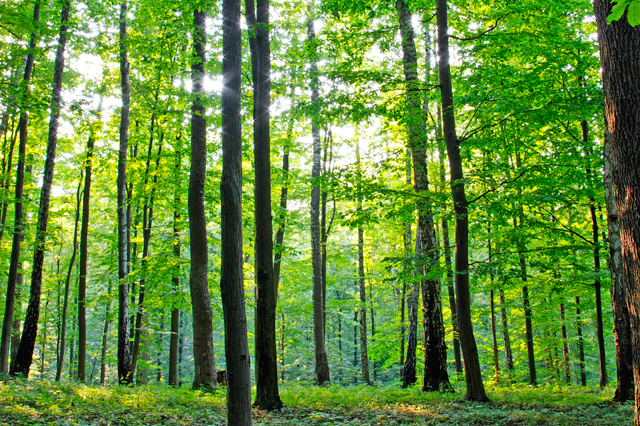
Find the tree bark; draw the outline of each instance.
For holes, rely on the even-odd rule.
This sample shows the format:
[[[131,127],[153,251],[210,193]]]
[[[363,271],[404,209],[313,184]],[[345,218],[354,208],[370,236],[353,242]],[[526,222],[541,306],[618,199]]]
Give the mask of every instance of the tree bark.
[[[278,387],[278,378],[276,324],[277,287],[274,281],[273,237],[271,203],[270,119],[271,61],[269,31],[269,0],[257,0],[257,12],[253,7],[253,0],[245,0],[247,21],[255,24],[249,26],[252,32],[251,41],[253,86],[254,92],[254,109],[253,113],[254,123],[254,154],[255,176],[254,184],[255,230],[256,318],[255,324],[256,396],[254,404],[263,410],[273,410],[282,407]]]
[[[585,365],[584,343],[582,329],[582,325],[580,303],[580,299],[578,295],[575,300],[576,306],[576,325],[578,341],[577,343],[579,355],[578,365],[580,373],[580,383],[583,387],[587,385],[586,376]]]
[[[329,382],[330,378],[325,339],[325,333],[323,302],[321,261],[320,214],[320,185],[321,163],[321,145],[319,125],[319,83],[317,61],[317,50],[313,16],[314,12],[313,7],[309,4],[308,11],[307,32],[310,48],[311,61],[310,80],[312,111],[313,163],[311,176],[312,184],[310,209],[311,222],[310,226],[311,236],[313,283],[313,311],[315,355],[315,365],[316,385],[322,385]]]
[[[15,308],[15,298],[17,279],[22,265],[20,259],[20,249],[21,243],[24,239],[23,196],[25,168],[25,156],[27,137],[27,132],[29,112],[27,107],[34,61],[37,35],[34,31],[31,36],[22,84],[24,88],[24,94],[21,101],[20,114],[18,125],[19,136],[18,163],[16,174],[15,195],[14,232],[13,236],[5,306],[5,312],[3,322],[2,336],[0,342],[0,373],[9,373],[9,357],[11,341],[13,317]],[[40,1],[38,0],[34,7],[33,21],[36,26],[39,21]]]
[[[623,402],[634,398],[633,361],[632,333],[630,325],[630,315],[627,303],[628,297],[627,292],[629,287],[625,281],[625,277],[623,269],[622,248],[620,233],[620,227],[613,189],[613,184],[611,176],[610,143],[607,129],[605,128],[604,163],[604,184],[610,257],[609,266],[611,274],[612,288],[611,292],[613,312],[615,345],[616,349],[617,379],[617,385],[614,397],[615,401]]]
[[[175,300],[180,292],[181,287],[180,278],[180,264],[181,252],[180,229],[179,223],[181,218],[180,209],[181,199],[180,195],[181,185],[181,168],[182,156],[181,133],[176,139],[177,147],[175,154],[174,181],[173,232],[174,243],[173,248],[174,260],[176,264],[173,271],[172,281],[175,294],[174,303],[171,314],[171,329],[168,385],[173,386],[178,386],[178,352],[180,332],[180,310]]]
[[[191,167],[188,198],[189,226],[191,245],[191,259],[190,284],[193,319],[193,342],[195,373],[193,388],[213,389],[216,384],[216,372],[213,342],[212,315],[208,283],[208,248],[204,197],[206,173],[206,128],[205,107],[203,106],[205,73],[204,69],[206,36],[205,27],[206,11],[195,9],[194,14],[194,60],[192,66],[192,89],[193,99],[191,123]]]
[[[34,257],[32,268],[30,299],[24,323],[23,331],[14,367],[10,374],[28,376],[32,360],[36,339],[40,309],[40,304],[42,277],[50,200],[56,153],[58,134],[58,125],[60,113],[62,78],[64,70],[64,55],[67,38],[67,26],[69,18],[70,4],[68,0],[62,8],[60,30],[54,68],[53,86],[47,150],[40,199]]]
[[[570,375],[569,352],[568,343],[566,322],[565,315],[565,310],[564,303],[560,303],[560,311],[562,324],[561,328],[563,344],[563,354],[565,374],[565,381],[567,384],[570,383]]]
[[[459,335],[465,366],[465,379],[467,386],[465,399],[476,401],[488,401],[482,380],[477,348],[474,336],[470,310],[469,271],[469,239],[468,204],[465,193],[463,168],[460,150],[461,146],[456,134],[454,105],[449,58],[449,46],[447,0],[436,0],[437,10],[439,74],[442,102],[443,130],[449,161],[452,197],[456,216],[456,250],[455,273]]]
[[[502,326],[503,336],[505,347],[505,354],[507,370],[512,373],[515,370],[512,353],[510,339],[507,314],[506,307],[506,303],[505,296],[503,288],[499,288],[499,293],[500,309]]]
[[[359,296],[360,296],[358,309],[360,325],[360,347],[361,371],[363,380],[367,385],[371,385],[369,370],[367,335],[366,295],[364,268],[364,233],[361,224],[358,228],[358,254]],[[361,209],[361,201],[359,201],[360,205],[359,211]]]
[[[635,424],[640,424],[640,314],[640,263],[638,259],[640,240],[640,199],[638,192],[640,185],[640,171],[637,166],[640,147],[639,139],[640,129],[640,79],[639,71],[640,55],[640,27],[631,27],[625,17],[608,25],[607,18],[613,5],[605,0],[595,0],[594,4],[598,33],[606,113],[610,147],[611,179],[616,202],[622,247],[623,279],[622,283],[627,286],[627,303],[629,310],[632,335],[632,346],[636,397]]]
[[[417,341],[418,319],[418,309],[420,290],[419,272],[418,267],[414,273],[414,279],[411,285],[411,289],[407,301],[409,323],[406,358],[403,369],[402,387],[406,388],[417,381],[416,365],[417,363]],[[416,230],[415,247],[415,258],[419,258],[422,253],[420,229],[419,226]]]
[[[242,153],[241,90],[241,63],[242,33],[240,25],[240,0],[223,0],[222,8],[223,24],[223,46],[222,131],[223,166],[221,184],[221,290],[225,329],[225,352],[227,363],[227,403],[228,425],[251,426],[251,394],[250,357],[247,338],[247,327],[243,278],[242,238]]]

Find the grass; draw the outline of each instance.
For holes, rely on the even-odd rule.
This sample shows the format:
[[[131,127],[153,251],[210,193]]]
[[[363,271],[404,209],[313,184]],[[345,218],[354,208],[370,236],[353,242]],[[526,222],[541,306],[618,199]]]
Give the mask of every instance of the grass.
[[[621,405],[609,402],[614,390],[586,387],[546,385],[534,388],[522,385],[502,387],[488,383],[487,390],[492,402],[483,404],[464,401],[462,389],[453,394],[423,393],[417,387],[402,389],[397,387],[337,386],[322,388],[300,384],[287,384],[281,386],[281,397],[287,407],[277,412],[253,411],[254,425],[485,425],[632,425],[633,404]],[[0,380],[0,425],[226,425],[225,388],[219,388],[214,394],[207,394],[184,387],[173,389],[166,386],[118,387],[97,387],[71,383],[57,384],[45,381]]]

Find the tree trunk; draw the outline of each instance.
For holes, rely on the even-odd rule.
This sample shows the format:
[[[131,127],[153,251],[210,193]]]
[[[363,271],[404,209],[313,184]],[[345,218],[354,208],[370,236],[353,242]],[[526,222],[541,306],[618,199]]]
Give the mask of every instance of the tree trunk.
[[[10,261],[2,334],[0,345],[0,372],[5,374],[9,372],[9,357],[11,341],[13,317],[15,308],[15,298],[17,279],[22,266],[20,259],[20,246],[24,238],[23,197],[25,166],[25,157],[27,136],[28,118],[29,113],[27,107],[33,67],[37,35],[35,31],[31,36],[23,80],[25,91],[21,100],[20,115],[18,126],[19,135],[18,164],[16,173],[15,198],[14,231]],[[33,21],[35,26],[39,23],[40,1],[38,0],[34,7]]]
[[[622,284],[627,286],[627,304],[629,309],[636,394],[636,409],[634,419],[634,424],[640,424],[640,325],[640,263],[638,259],[640,227],[640,199],[637,194],[640,183],[640,171],[637,166],[638,151],[640,147],[638,137],[640,131],[640,80],[638,64],[640,60],[640,27],[631,27],[625,18],[607,25],[607,21],[612,5],[605,0],[595,0],[594,6],[598,30],[605,102],[610,148],[610,166],[613,191],[615,196],[622,246],[623,279]]]
[[[627,305],[628,295],[627,297],[628,286],[625,282],[625,277],[623,269],[622,250],[622,244],[620,234],[620,228],[611,175],[610,144],[607,129],[605,128],[604,165],[604,184],[609,242],[609,251],[610,255],[609,264],[611,275],[612,288],[611,293],[613,310],[614,330],[616,349],[617,379],[617,385],[614,397],[615,401],[623,402],[634,398],[633,364],[633,352],[629,310]]]
[[[76,197],[76,210],[73,241],[73,249],[65,282],[62,313],[62,321],[60,329],[60,337],[59,352],[57,358],[56,382],[61,380],[65,354],[65,350],[66,328],[69,297],[70,283],[78,247],[77,240],[80,209],[80,204],[83,200],[83,196],[81,193],[83,172],[81,171]]]
[[[369,370],[367,336],[366,294],[364,270],[364,233],[362,227],[358,226],[358,259],[359,291],[360,301],[358,309],[360,325],[360,345],[361,371],[363,380],[367,385],[371,385]],[[360,206],[358,210],[361,210],[361,201],[359,201]]]
[[[274,281],[273,237],[271,203],[270,120],[271,61],[269,31],[269,0],[257,0],[257,10],[254,10],[254,0],[245,0],[247,21],[250,29],[255,33],[251,38],[252,66],[254,97],[254,158],[255,170],[254,191],[255,217],[256,319],[255,323],[256,397],[254,404],[263,410],[279,409],[283,404],[279,397],[278,382],[276,323],[277,288]]]
[[[417,341],[418,319],[418,308],[420,289],[419,273],[417,266],[414,275],[414,279],[411,285],[411,290],[407,300],[407,304],[409,321],[409,326],[407,344],[407,350],[405,363],[403,369],[403,378],[402,387],[407,387],[417,381],[416,365],[417,361]],[[419,258],[422,254],[420,228],[418,227],[416,231],[415,246],[415,259]]]
[[[222,131],[223,166],[221,184],[221,290],[225,329],[225,352],[227,363],[227,405],[228,425],[251,426],[251,393],[250,358],[247,337],[247,327],[243,278],[242,239],[242,154],[241,89],[241,66],[242,32],[240,25],[240,0],[224,0],[222,5],[223,27],[223,46]],[[195,12],[201,16],[201,22],[204,27],[204,12]]]
[[[440,86],[442,99],[443,131],[449,160],[452,196],[456,218],[456,250],[455,273],[459,335],[465,366],[465,379],[467,387],[465,399],[476,401],[488,401],[482,380],[477,348],[474,336],[470,310],[471,304],[469,286],[469,239],[468,206],[464,186],[464,179],[460,149],[461,145],[456,135],[454,106],[449,57],[449,46],[447,0],[437,0],[437,13],[439,72]]]
[[[180,280],[180,264],[181,252],[180,229],[179,225],[181,217],[180,211],[181,197],[180,199],[181,181],[181,170],[182,154],[181,135],[179,135],[176,142],[177,146],[175,153],[174,182],[175,187],[174,190],[173,235],[174,241],[173,250],[175,265],[172,279],[174,291],[176,295],[180,294],[181,285]],[[173,386],[178,386],[178,351],[180,332],[180,310],[176,302],[172,309],[171,316],[171,329],[168,385]]]
[[[5,154],[5,160],[3,160],[3,176],[6,176],[3,182],[2,197],[3,200],[1,205],[0,216],[0,243],[2,240],[4,232],[8,210],[8,198],[10,183],[11,180],[8,172],[12,169],[13,155],[19,132],[14,130],[14,121],[12,118],[11,140],[9,148],[9,152]],[[7,137],[7,133],[5,133],[5,147],[2,149],[6,149]]]
[[[583,387],[587,385],[586,376],[585,365],[584,343],[583,339],[581,315],[580,302],[579,296],[577,296],[575,300],[576,304],[576,324],[578,341],[577,343],[579,355],[579,359],[580,383]]]
[[[312,169],[312,184],[310,208],[311,212],[311,236],[313,283],[313,308],[316,385],[323,385],[330,380],[329,370],[324,333],[325,327],[324,322],[325,314],[322,309],[323,303],[321,260],[321,245],[319,217],[320,213],[320,185],[321,163],[321,145],[319,125],[319,83],[317,61],[317,50],[313,17],[314,11],[310,4],[308,10],[307,32],[310,48],[311,62],[310,79],[312,110],[313,164]]]
[[[110,311],[111,305],[111,300],[110,296],[111,292],[111,282],[110,280],[107,292],[108,297],[106,306],[105,311],[105,319],[102,337],[101,365],[100,385],[105,383],[107,360],[106,358],[107,354],[108,334],[110,321],[109,320]]]
[[[499,288],[499,299],[501,307],[500,308],[503,337],[505,346],[505,350],[506,366],[509,374],[515,370],[514,365],[510,341],[507,312],[506,309],[506,303],[505,296],[503,288]]]
[[[60,31],[54,69],[53,85],[51,105],[51,111],[47,149],[40,199],[33,265],[32,270],[30,299],[24,323],[23,331],[12,375],[22,375],[28,377],[33,355],[36,339],[40,309],[40,302],[44,256],[51,191],[55,162],[58,133],[58,124],[61,106],[62,77],[64,70],[64,55],[67,38],[67,28],[70,7],[68,1],[62,6]]]
[[[562,325],[561,328],[563,344],[563,354],[565,374],[565,381],[567,384],[570,383],[570,374],[569,353],[567,332],[564,303],[560,303],[560,309]]]
[[[119,278],[118,291],[119,306],[118,325],[118,383],[123,384],[128,384],[132,382],[129,336],[130,329],[129,308],[129,284],[127,280],[130,258],[128,225],[130,221],[128,212],[127,191],[127,182],[126,178],[129,123],[130,93],[129,70],[127,43],[127,12],[128,2],[124,1],[121,5],[120,11],[119,42],[122,105],[119,135],[119,149],[117,191],[118,203],[117,207],[118,217],[118,274]]]

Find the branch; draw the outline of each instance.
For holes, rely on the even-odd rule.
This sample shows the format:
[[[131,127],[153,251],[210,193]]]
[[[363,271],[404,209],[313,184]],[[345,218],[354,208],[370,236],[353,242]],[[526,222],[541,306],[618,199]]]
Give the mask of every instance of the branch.
[[[455,39],[459,41],[471,41],[479,38],[483,36],[496,29],[500,20],[505,16],[500,16],[502,17],[497,18],[494,24],[486,30],[481,33],[471,37],[463,38],[450,35],[449,38],[451,38]]]
[[[578,233],[562,223],[561,221],[554,216],[554,214],[543,207],[541,207],[541,209],[551,216],[553,220],[554,220],[561,225],[564,229],[552,228],[553,229],[559,231],[566,231],[576,236],[591,245],[594,245],[593,241],[591,241],[587,239]]]
[[[469,205],[475,202],[484,197],[490,193],[494,192],[500,188],[501,187],[514,182],[521,178],[524,175],[531,169],[526,169],[523,171],[517,176],[515,178],[504,181],[495,187],[491,188],[472,200],[467,203]]]

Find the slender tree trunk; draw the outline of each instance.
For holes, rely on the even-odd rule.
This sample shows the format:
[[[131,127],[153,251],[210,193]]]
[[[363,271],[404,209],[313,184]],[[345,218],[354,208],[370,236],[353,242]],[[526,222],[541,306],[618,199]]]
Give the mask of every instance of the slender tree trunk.
[[[576,304],[576,325],[578,341],[577,343],[579,355],[579,360],[578,362],[580,374],[580,383],[583,387],[587,385],[585,368],[586,364],[585,362],[584,343],[582,329],[582,325],[580,303],[580,299],[578,295],[575,300]]]
[[[611,175],[610,144],[607,129],[605,128],[604,163],[604,183],[610,256],[609,265],[611,276],[612,288],[611,293],[613,310],[614,334],[616,347],[617,385],[614,397],[615,401],[623,402],[634,398],[632,333],[630,326],[630,315],[627,303],[628,298],[627,294],[628,288],[623,270],[622,245],[620,234],[620,228]]]
[[[464,179],[460,149],[460,142],[456,135],[454,106],[449,57],[449,46],[447,0],[436,0],[437,10],[439,74],[442,103],[443,125],[443,132],[449,160],[452,197],[456,216],[456,250],[455,273],[459,335],[465,366],[465,379],[467,386],[465,399],[476,401],[488,401],[484,388],[471,317],[471,304],[469,286],[469,239],[468,206],[464,186]]]
[[[276,325],[277,286],[274,281],[273,239],[271,201],[270,122],[271,61],[269,31],[269,0],[257,0],[257,10],[254,10],[254,0],[245,0],[247,20],[250,28],[255,34],[251,38],[252,68],[254,95],[254,141],[255,173],[254,188],[255,210],[255,244],[256,292],[255,348],[256,366],[256,398],[254,404],[263,410],[279,409],[283,404],[279,397],[278,380]]]
[[[31,36],[23,80],[24,93],[21,100],[20,115],[18,126],[19,135],[18,164],[16,174],[15,197],[14,232],[12,243],[12,247],[8,277],[7,291],[5,301],[5,310],[3,322],[2,336],[0,342],[0,373],[9,373],[9,358],[12,330],[13,317],[15,308],[15,295],[18,276],[22,266],[20,259],[20,247],[24,237],[23,198],[25,167],[25,157],[27,137],[28,118],[29,114],[27,107],[35,54],[37,33],[33,32]],[[33,21],[35,26],[39,23],[40,1],[38,0],[34,7]],[[12,356],[12,368],[15,360]]]
[[[358,354],[358,342],[359,338],[358,327],[358,309],[354,309],[354,320],[353,324],[354,324],[353,336],[354,340],[353,345],[354,349],[353,354],[353,364],[354,370],[353,383],[357,385],[358,372],[357,374]]]
[[[194,57],[198,59],[192,63],[192,93],[194,97],[191,121],[191,167],[188,204],[191,247],[191,259],[190,282],[193,317],[193,341],[195,372],[193,388],[213,388],[216,384],[216,372],[213,342],[212,315],[208,283],[208,248],[204,196],[206,173],[206,127],[205,108],[203,104],[205,70],[204,72],[206,35],[205,25],[206,11],[196,9],[194,13]]]
[[[565,308],[564,303],[560,303],[560,309],[562,325],[561,328],[563,344],[563,354],[565,374],[565,381],[567,384],[570,383],[570,374],[569,353],[567,332],[565,312]]]
[[[76,258],[78,245],[77,242],[78,228],[80,212],[80,205],[83,200],[83,196],[81,193],[83,172],[81,172],[76,195],[76,210],[73,241],[73,250],[65,282],[62,313],[62,321],[60,333],[60,338],[59,351],[57,359],[56,382],[61,380],[65,354],[66,324],[69,301],[69,294],[71,277]]]
[[[8,210],[8,197],[11,178],[10,180],[9,172],[12,168],[14,148],[18,137],[19,131],[14,131],[14,121],[12,118],[11,140],[8,153],[7,153],[3,162],[3,178],[4,176],[2,195],[3,202],[2,200],[0,215],[0,243],[3,237],[6,221]],[[5,147],[7,142],[7,132],[5,135]]]
[[[509,374],[515,370],[514,365],[511,347],[507,313],[505,296],[503,288],[499,288],[498,292],[499,294],[500,307],[501,319],[503,335],[505,350],[506,366]]]
[[[72,324],[71,339],[69,351],[69,377],[72,381],[74,378],[74,366],[75,362],[74,362],[76,354],[75,349],[75,341],[77,320],[77,316],[72,316]],[[74,300],[74,302],[77,306],[77,296]]]
[[[174,183],[175,187],[174,190],[173,235],[174,240],[173,249],[174,258],[176,263],[173,272],[172,283],[176,295],[180,293],[181,286],[180,279],[180,264],[181,252],[180,229],[179,223],[181,219],[180,208],[181,200],[180,196],[181,184],[181,168],[182,156],[181,135],[177,136],[177,148],[175,154]],[[172,309],[171,316],[171,333],[170,344],[169,367],[169,376],[168,385],[173,386],[178,386],[178,351],[180,332],[180,310],[176,303]]]
[[[604,0],[595,0],[594,5],[598,32],[608,132],[608,143],[610,143],[610,171],[618,215],[622,249],[623,279],[621,284],[627,287],[627,303],[630,315],[630,327],[632,335],[632,348],[636,394],[636,409],[633,424],[640,425],[640,314],[640,263],[638,259],[640,227],[640,199],[637,194],[640,183],[640,171],[637,166],[640,128],[640,79],[638,67],[640,60],[640,27],[630,27],[627,17],[608,25],[607,18],[610,14],[612,4]]]
[[[111,299],[112,298],[108,297],[106,306],[105,311],[105,318],[102,336],[101,366],[100,384],[105,384],[107,361],[107,350],[109,326],[110,324],[109,318],[111,306]],[[109,282],[107,293],[110,297],[112,287],[111,286],[111,280]]]
[[[360,324],[360,345],[361,371],[363,380],[367,385],[371,385],[369,370],[367,336],[366,299],[366,294],[364,268],[364,233],[362,227],[358,226],[358,259],[359,291],[360,301],[358,309]],[[361,201],[359,210],[361,210]]]
[[[36,339],[40,309],[40,303],[43,267],[51,191],[55,162],[58,133],[58,124],[61,106],[62,77],[64,70],[64,55],[67,38],[67,26],[69,18],[70,4],[68,0],[61,9],[61,23],[57,51],[55,60],[51,106],[51,111],[47,149],[40,199],[33,265],[32,270],[30,299],[24,323],[23,331],[12,375],[21,375],[28,376],[32,360]]]
[[[330,380],[329,370],[324,332],[325,328],[324,322],[325,314],[322,308],[323,304],[321,254],[320,221],[319,223],[320,206],[321,145],[319,123],[319,80],[317,62],[317,50],[313,16],[314,12],[313,7],[309,4],[308,11],[307,32],[310,48],[311,60],[310,83],[312,94],[311,99],[313,111],[312,118],[313,154],[311,202],[310,208],[311,212],[311,235],[313,282],[313,309],[315,356],[315,372],[317,385],[322,385]]]
[[[417,381],[416,365],[417,361],[417,341],[418,319],[418,309],[420,289],[420,282],[417,276],[420,275],[417,266],[414,275],[414,279],[411,285],[411,290],[407,300],[409,323],[406,358],[403,370],[403,380],[402,387],[407,387]],[[416,231],[415,246],[415,259],[419,258],[422,253],[420,229],[419,226]]]
[[[48,290],[44,310],[44,315],[42,327],[43,330],[42,335],[42,344],[40,356],[41,365],[40,372],[40,376],[39,374],[40,379],[44,379],[44,375],[46,362],[46,347],[48,335],[48,330],[47,326],[48,322],[48,315],[49,311],[48,310],[50,290],[49,292]]]
[[[227,363],[227,403],[228,425],[251,426],[251,397],[250,356],[248,347],[243,276],[242,239],[242,160],[241,85],[241,63],[242,33],[240,25],[240,0],[223,0],[222,10],[223,22],[223,47],[222,132],[223,164],[221,184],[221,290],[225,329],[225,352]],[[204,25],[204,13],[196,11],[202,15],[202,25]]]
[[[118,203],[117,207],[118,217],[118,272],[119,280],[118,287],[119,291],[118,340],[118,383],[123,384],[128,384],[132,382],[129,336],[130,329],[129,308],[129,285],[127,277],[129,271],[130,253],[129,245],[130,237],[128,227],[130,220],[128,212],[126,171],[127,167],[127,154],[128,146],[130,95],[129,68],[127,42],[127,14],[128,2],[124,1],[120,7],[119,43],[122,105],[119,134],[119,149],[117,191]]]
[[[405,317],[407,297],[407,281],[410,277],[409,266],[405,263],[403,274],[400,304],[400,312],[401,316],[400,325],[400,366],[401,364],[400,376],[404,382],[405,349],[405,332],[406,328],[405,323]],[[403,224],[404,230],[403,236],[405,259],[406,263],[412,256],[412,236],[411,221],[405,220]],[[412,172],[411,153],[408,148],[406,151],[405,174],[407,187],[412,184],[411,170]]]

